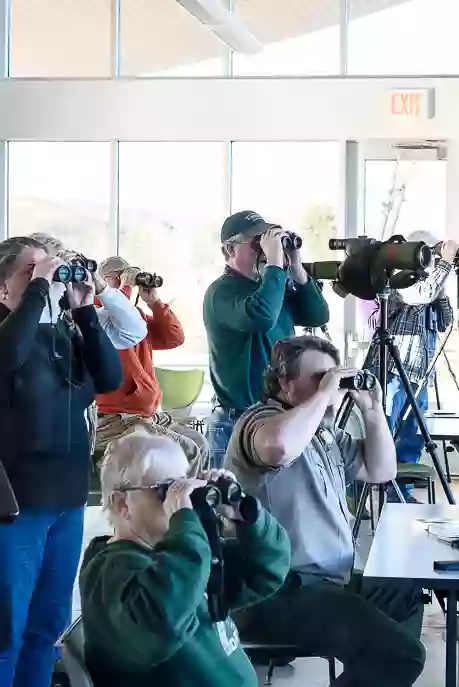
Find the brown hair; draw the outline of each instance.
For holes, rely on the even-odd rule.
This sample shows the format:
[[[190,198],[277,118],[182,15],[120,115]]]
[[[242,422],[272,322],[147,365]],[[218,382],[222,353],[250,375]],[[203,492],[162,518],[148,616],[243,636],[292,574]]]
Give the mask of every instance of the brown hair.
[[[3,284],[13,272],[17,259],[21,254],[25,247],[29,247],[38,248],[48,252],[46,246],[42,243],[28,236],[22,237],[13,237],[0,242],[0,283]]]
[[[264,379],[264,394],[268,397],[276,397],[281,390],[281,380],[290,381],[298,378],[300,371],[300,363],[302,354],[307,351],[318,351],[328,355],[333,359],[336,365],[340,363],[338,350],[329,340],[309,335],[285,338],[279,341],[273,346],[271,357],[271,361],[265,372]]]

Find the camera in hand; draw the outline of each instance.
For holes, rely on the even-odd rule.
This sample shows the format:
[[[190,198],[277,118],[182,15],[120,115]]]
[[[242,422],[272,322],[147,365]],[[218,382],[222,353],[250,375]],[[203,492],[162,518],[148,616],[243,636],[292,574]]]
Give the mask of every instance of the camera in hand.
[[[61,264],[56,270],[52,281],[63,283],[84,283],[86,280],[87,272],[96,272],[98,266],[96,261],[82,256],[71,259],[68,263]]]
[[[204,508],[209,507],[214,510],[223,505],[233,506],[239,509],[241,516],[246,522],[253,523],[257,520],[258,514],[258,505],[256,499],[244,494],[240,485],[229,477],[221,476],[215,481],[211,480],[204,486],[198,488],[193,491],[190,498],[194,508],[199,514]],[[158,486],[157,493],[160,500],[164,502],[169,488],[174,480],[167,480]]]
[[[363,391],[370,391],[374,389],[376,385],[376,378],[374,374],[366,370],[358,372],[354,375],[340,379],[340,389]]]
[[[139,287],[148,288],[160,288],[163,284],[163,279],[161,276],[147,272],[139,272],[136,276],[135,281],[135,285]]]

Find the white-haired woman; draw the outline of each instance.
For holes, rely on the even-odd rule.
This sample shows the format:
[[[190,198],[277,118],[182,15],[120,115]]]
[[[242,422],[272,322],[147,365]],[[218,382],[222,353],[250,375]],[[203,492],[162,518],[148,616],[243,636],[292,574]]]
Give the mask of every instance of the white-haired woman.
[[[231,618],[213,623],[209,614],[206,590],[211,568],[211,552],[208,538],[190,498],[193,491],[225,471],[204,472],[199,479],[187,479],[188,462],[179,444],[168,438],[135,432],[109,445],[101,474],[103,502],[114,528],[114,536],[94,539],[86,552],[80,576],[83,620],[86,638],[87,661],[96,687],[150,687],[156,685],[223,687],[257,687],[257,678],[240,644],[237,630]],[[236,537],[223,543],[224,567],[224,599],[232,610],[255,603],[275,593],[282,585],[289,570],[290,546],[286,533],[262,507],[254,524],[243,521],[237,509],[227,506],[224,515],[235,521]],[[165,480],[173,480],[163,500],[158,488]]]

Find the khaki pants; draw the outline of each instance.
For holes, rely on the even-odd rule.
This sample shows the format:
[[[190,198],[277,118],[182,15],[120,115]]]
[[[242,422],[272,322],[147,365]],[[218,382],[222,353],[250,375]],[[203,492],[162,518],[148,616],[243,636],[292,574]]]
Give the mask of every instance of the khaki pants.
[[[174,422],[163,414],[159,417],[155,416],[147,418],[129,414],[114,414],[99,414],[98,418],[95,449],[98,454],[104,452],[109,442],[132,430],[136,426],[142,427],[153,434],[166,436],[179,443],[187,458],[190,466],[189,476],[194,476],[209,468],[209,448],[206,440],[202,434],[187,426]]]

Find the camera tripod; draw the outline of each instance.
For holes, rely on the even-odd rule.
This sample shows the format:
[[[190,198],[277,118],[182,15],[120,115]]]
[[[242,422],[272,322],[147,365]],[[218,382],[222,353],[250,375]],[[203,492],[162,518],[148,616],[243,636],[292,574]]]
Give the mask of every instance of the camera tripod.
[[[427,451],[430,456],[441,483],[447,499],[450,504],[456,504],[449,484],[438,457],[436,450],[436,444],[432,441],[423,416],[417,402],[402,362],[397,347],[394,342],[394,337],[388,328],[388,300],[391,290],[388,286],[378,294],[380,304],[380,323],[374,335],[365,361],[364,366],[377,346],[379,350],[379,363],[378,376],[382,390],[382,403],[386,411],[387,393],[388,363],[390,355],[407,396],[407,404],[414,414]],[[371,488],[366,482],[363,487],[356,513],[353,531],[354,539],[358,535],[366,502]],[[354,405],[352,399],[348,399],[338,424],[339,428],[344,429]],[[395,480],[391,482],[401,503],[406,502]],[[384,487],[380,486],[380,493],[381,497]]]

